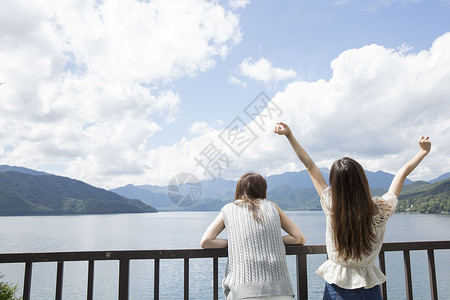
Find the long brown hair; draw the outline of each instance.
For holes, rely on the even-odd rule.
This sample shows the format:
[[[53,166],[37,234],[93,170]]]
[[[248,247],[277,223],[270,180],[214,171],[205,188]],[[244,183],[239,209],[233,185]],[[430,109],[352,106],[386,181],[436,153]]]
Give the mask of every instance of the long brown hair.
[[[376,236],[374,231],[373,216],[377,209],[371,198],[369,186],[364,170],[360,164],[351,158],[345,157],[334,162],[331,168],[329,179],[331,187],[332,196],[331,225],[333,233],[333,237],[338,254],[343,260],[352,259],[361,259],[362,255],[367,255],[371,252],[373,244],[376,240]]]
[[[265,179],[259,174],[255,173],[246,173],[238,180],[236,188],[235,196],[235,200],[243,200],[243,203],[249,203],[249,208],[257,222],[262,222],[262,218],[258,215],[259,209],[258,200],[265,199],[266,197],[267,183]]]

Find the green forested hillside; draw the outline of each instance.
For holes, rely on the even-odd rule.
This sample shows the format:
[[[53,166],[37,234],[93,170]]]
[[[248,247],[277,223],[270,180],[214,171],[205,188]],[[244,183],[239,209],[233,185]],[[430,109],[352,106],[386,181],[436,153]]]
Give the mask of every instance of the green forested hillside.
[[[100,188],[94,187],[80,181],[64,177],[52,175],[41,175],[37,176],[18,172],[0,172],[0,215],[45,215],[68,214],[91,214],[156,212],[155,208],[138,200],[131,200]]]
[[[432,213],[450,212],[450,179],[443,180],[433,183],[429,183],[421,181],[413,183],[404,187],[400,196],[397,211],[400,212],[411,211],[409,212]]]

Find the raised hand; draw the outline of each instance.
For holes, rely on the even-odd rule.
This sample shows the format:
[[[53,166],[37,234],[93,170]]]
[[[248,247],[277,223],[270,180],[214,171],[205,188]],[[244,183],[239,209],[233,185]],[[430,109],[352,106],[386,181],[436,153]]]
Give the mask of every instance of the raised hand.
[[[274,133],[277,133],[279,135],[288,135],[292,134],[292,132],[288,125],[284,123],[280,122],[278,122],[277,125],[274,130]]]
[[[427,156],[431,149],[431,142],[428,137],[421,136],[419,140],[419,144],[420,148],[419,152],[399,170],[396,174],[388,191],[394,193],[398,198],[400,194],[404,183],[406,178],[419,164],[423,159],[423,158]]]
[[[419,140],[419,145],[422,151],[426,152],[428,154],[430,152],[431,148],[431,140],[430,142],[428,135],[426,138],[423,136],[421,136]]]
[[[319,169],[314,162],[303,148],[297,141],[288,125],[282,122],[278,122],[275,128],[274,133],[286,136],[292,147],[300,160],[308,171],[311,177],[313,183],[319,196],[321,196],[322,192],[328,186],[322,174]]]

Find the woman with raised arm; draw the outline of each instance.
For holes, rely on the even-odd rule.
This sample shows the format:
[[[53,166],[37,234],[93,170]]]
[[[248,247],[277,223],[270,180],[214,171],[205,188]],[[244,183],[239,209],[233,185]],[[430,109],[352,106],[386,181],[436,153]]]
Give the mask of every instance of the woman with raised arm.
[[[328,186],[319,169],[306,152],[300,145],[287,125],[280,122],[275,128],[275,133],[286,136],[297,155],[307,169],[309,173],[320,198],[322,208],[326,216],[326,244],[328,260],[320,266],[316,272],[326,281],[323,299],[382,299],[380,286],[386,279],[385,275],[374,265],[383,243],[386,222],[395,210],[402,187],[406,178],[430,151],[432,143],[421,135],[419,142],[419,152],[397,172],[387,193],[380,197],[371,197],[369,186],[364,170],[360,164],[351,158],[345,157],[334,162],[331,168],[329,178],[330,186]]]
[[[240,178],[237,184],[235,196],[235,201],[224,206],[221,212],[206,230],[200,242],[203,248],[219,248],[228,247],[228,259],[223,282],[223,289],[227,300],[236,299],[262,299],[283,300],[292,299],[294,295],[286,263],[285,245],[294,244],[305,244],[305,237],[296,224],[274,203],[266,200],[267,182],[261,175],[254,173],[247,173]],[[225,228],[227,232],[228,240],[216,238]],[[281,236],[281,228],[288,234]]]

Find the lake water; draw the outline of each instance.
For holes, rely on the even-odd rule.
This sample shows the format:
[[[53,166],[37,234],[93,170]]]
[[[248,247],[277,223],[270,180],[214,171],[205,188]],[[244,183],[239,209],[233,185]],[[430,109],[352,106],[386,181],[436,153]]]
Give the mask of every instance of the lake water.
[[[15,252],[109,250],[166,249],[180,249],[199,248],[199,241],[204,231],[219,212],[161,212],[154,214],[127,214],[70,216],[10,217],[0,217],[0,253]],[[395,214],[388,223],[384,242],[450,240],[450,215]],[[191,259],[190,264],[190,299],[212,299],[212,259]],[[161,260],[160,299],[183,299],[183,260]],[[98,261],[95,266],[94,299],[117,299],[118,289],[118,262]],[[130,299],[153,299],[153,261],[131,261],[130,274]],[[63,299],[86,299],[88,262],[67,262],[64,268]],[[56,276],[56,263],[35,263],[33,267],[31,299],[54,299]],[[303,231],[307,239],[307,244],[325,244],[325,218],[322,212],[286,212]],[[386,258],[389,299],[406,299],[404,278],[402,253],[388,252]],[[427,258],[426,251],[411,252],[413,290],[415,299],[430,299]],[[441,299],[450,299],[450,250],[438,250],[435,254],[438,283],[438,294]],[[310,299],[321,299],[324,283],[322,279],[313,272],[326,259],[326,255],[313,255],[308,257],[308,286]],[[22,285],[25,264],[0,264],[0,273],[6,274],[4,280]],[[295,257],[289,255],[288,260],[292,282],[295,290]],[[219,259],[219,282],[223,278],[226,259]],[[220,300],[224,298],[222,290],[219,291]]]

